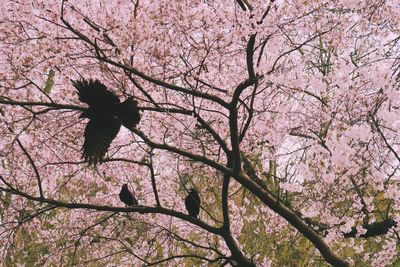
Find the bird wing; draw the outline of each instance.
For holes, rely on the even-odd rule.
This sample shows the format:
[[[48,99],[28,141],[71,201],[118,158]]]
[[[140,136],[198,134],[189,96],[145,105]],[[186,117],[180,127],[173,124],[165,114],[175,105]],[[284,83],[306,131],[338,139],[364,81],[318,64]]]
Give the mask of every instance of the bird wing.
[[[89,121],[85,129],[84,135],[83,154],[82,156],[86,162],[88,162],[90,166],[91,164],[96,165],[97,163],[102,161],[112,141],[117,135],[121,125],[115,118],[109,117],[105,117],[105,118],[93,120],[93,119]]]
[[[196,217],[199,213],[200,207],[200,199],[197,193],[197,199],[192,192],[186,197],[185,202],[186,209],[188,210],[189,215]]]
[[[138,203],[136,199],[128,189],[122,189],[119,195],[121,201],[125,204],[130,206],[134,206],[138,205]]]
[[[123,126],[127,127],[126,128],[131,130],[133,128],[138,124],[141,118],[141,115],[138,108],[137,103],[132,97],[127,98],[125,101],[118,105],[118,109],[116,113]]]
[[[200,197],[197,191],[193,190],[195,191],[191,192],[193,198],[196,202],[196,204],[197,202],[199,206],[201,202]]]
[[[132,195],[132,199],[133,203],[134,206],[138,205],[138,202],[136,198]]]
[[[72,81],[73,86],[78,90],[79,100],[89,105],[89,106],[93,106],[114,103],[120,103],[119,98],[112,92],[108,90],[106,86],[97,80],[87,80],[84,79],[80,80]]]
[[[194,203],[193,205],[193,209],[196,216],[199,214],[200,208],[200,199],[199,195],[197,191],[193,191],[192,193],[191,191],[191,195]]]
[[[192,214],[193,208],[193,204],[192,200],[193,201],[190,196],[189,194],[185,199],[185,206],[190,216]]]

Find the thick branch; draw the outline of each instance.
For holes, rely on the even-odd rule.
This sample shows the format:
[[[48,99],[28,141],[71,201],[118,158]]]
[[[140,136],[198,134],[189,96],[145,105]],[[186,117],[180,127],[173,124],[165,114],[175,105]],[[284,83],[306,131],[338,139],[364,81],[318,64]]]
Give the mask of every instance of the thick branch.
[[[72,203],[64,202],[52,199],[39,197],[35,197],[14,188],[8,188],[0,187],[0,191],[12,193],[12,194],[21,196],[27,199],[41,203],[44,203],[52,205],[69,209],[75,209],[94,210],[99,211],[122,212],[134,212],[153,213],[169,215],[190,222],[211,233],[219,235],[221,234],[221,230],[218,228],[209,225],[195,218],[178,211],[173,210],[160,207],[148,207],[144,206],[126,207],[115,207],[111,206],[97,205],[81,203]],[[4,181],[4,178],[0,178]]]
[[[221,194],[222,202],[223,222],[223,228],[229,231],[230,227],[229,211],[228,200],[229,192],[229,188],[230,176],[227,174],[225,174],[223,179],[222,196]]]
[[[293,212],[283,205],[273,197],[262,189],[244,173],[238,173],[240,174],[234,177],[237,181],[249,190],[261,200],[265,204],[274,211],[284,218],[294,227],[308,239],[309,239],[320,252],[326,261],[334,266],[342,267],[349,266],[347,262],[335,255],[324,241],[315,231],[302,221],[303,220]]]
[[[248,42],[246,52],[246,59],[249,78],[244,81],[237,86],[234,92],[229,108],[230,113],[229,122],[231,136],[231,140],[233,159],[233,171],[236,172],[240,171],[241,167],[240,151],[239,142],[243,137],[239,138],[238,119],[238,115],[237,104],[239,101],[241,93],[248,87],[257,84],[257,78],[254,71],[253,60],[255,39],[256,35],[251,35]]]
[[[254,34],[250,36],[247,46],[246,51],[246,59],[248,71],[249,79],[252,80],[256,79],[256,75],[255,75],[253,62],[254,48],[256,35]]]
[[[229,209],[228,204],[229,188],[230,176],[229,174],[225,174],[223,179],[222,196],[223,225],[222,228],[223,231],[222,236],[224,239],[232,254],[232,259],[236,261],[240,266],[255,266],[255,264],[245,257],[232,236],[230,229]]]
[[[247,10],[245,5],[242,0],[236,0],[236,1],[244,12],[245,11]]]

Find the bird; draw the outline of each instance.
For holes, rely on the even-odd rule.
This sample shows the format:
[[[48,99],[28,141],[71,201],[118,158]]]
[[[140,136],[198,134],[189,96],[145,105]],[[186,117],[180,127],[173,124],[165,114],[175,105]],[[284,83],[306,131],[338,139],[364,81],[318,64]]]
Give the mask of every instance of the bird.
[[[131,192],[129,191],[128,186],[127,184],[123,184],[121,190],[119,194],[119,197],[122,202],[128,206],[137,206],[138,204],[138,202]]]
[[[84,132],[84,141],[82,149],[82,158],[90,165],[96,165],[103,162],[105,155],[113,140],[117,135],[122,125],[131,131],[140,122],[141,116],[139,108],[136,101],[132,97],[128,97],[124,102],[120,103],[119,99],[113,92],[109,91],[105,85],[98,80],[89,80],[81,79],[72,81],[73,86],[77,89],[80,101],[87,104],[88,108],[81,112],[80,118],[85,118],[89,119]]]
[[[185,205],[189,215],[193,217],[197,218],[198,215],[200,210],[200,203],[201,203],[199,195],[196,189],[192,188],[189,193],[187,197],[185,199]]]

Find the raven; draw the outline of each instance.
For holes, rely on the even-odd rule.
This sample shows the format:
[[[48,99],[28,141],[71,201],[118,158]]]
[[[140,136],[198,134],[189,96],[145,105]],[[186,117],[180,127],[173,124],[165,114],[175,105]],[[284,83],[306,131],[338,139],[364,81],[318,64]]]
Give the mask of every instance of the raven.
[[[72,81],[73,86],[78,90],[79,100],[89,106],[79,117],[90,119],[84,131],[84,143],[82,149],[82,157],[90,165],[95,165],[102,162],[107,151],[112,141],[118,134],[121,124],[131,131],[139,122],[141,117],[137,103],[132,97],[127,98],[124,102],[120,103],[119,98],[112,92],[107,89],[107,87],[98,80],[81,80]]]
[[[123,184],[120,192],[119,195],[120,200],[125,204],[129,206],[134,206],[138,205],[138,201],[136,199],[129,190],[127,184]]]
[[[193,217],[197,218],[200,208],[200,198],[198,193],[196,189],[192,188],[191,190],[190,188],[190,192],[188,195],[185,199],[185,205],[189,215]]]

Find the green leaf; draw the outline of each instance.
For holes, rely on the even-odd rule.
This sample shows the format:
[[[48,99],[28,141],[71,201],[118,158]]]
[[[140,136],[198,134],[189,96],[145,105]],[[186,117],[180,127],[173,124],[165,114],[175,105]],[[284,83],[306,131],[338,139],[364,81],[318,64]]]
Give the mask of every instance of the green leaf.
[[[12,203],[12,199],[11,198],[12,194],[8,192],[6,192],[5,195],[3,202],[4,200],[4,207],[6,208],[10,207]]]
[[[48,75],[45,86],[43,90],[44,92],[48,94],[51,90],[54,84],[54,78],[55,74],[54,70],[50,69]]]

